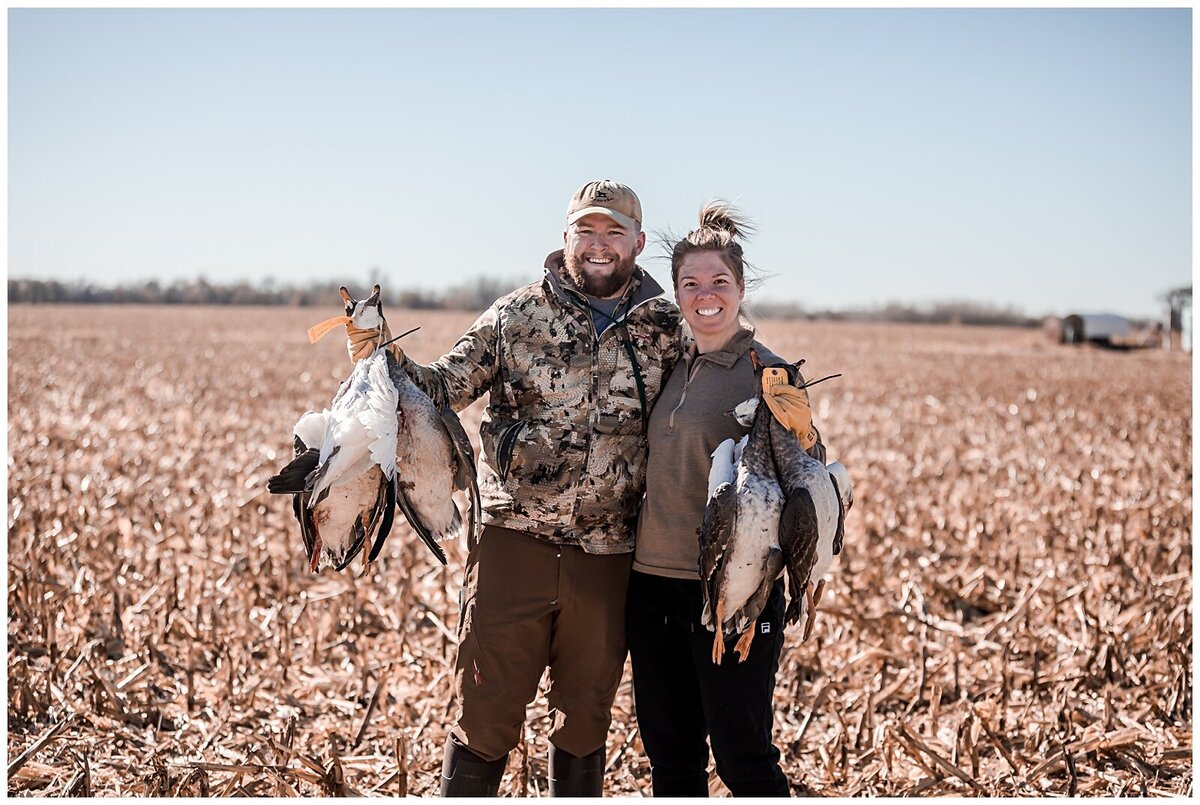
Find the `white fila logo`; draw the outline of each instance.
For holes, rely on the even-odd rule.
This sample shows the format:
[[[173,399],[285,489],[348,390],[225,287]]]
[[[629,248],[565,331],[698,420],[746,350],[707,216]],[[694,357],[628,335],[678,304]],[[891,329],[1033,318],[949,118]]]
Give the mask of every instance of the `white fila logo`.
[[[761,634],[770,634],[770,623],[764,621],[761,625]]]

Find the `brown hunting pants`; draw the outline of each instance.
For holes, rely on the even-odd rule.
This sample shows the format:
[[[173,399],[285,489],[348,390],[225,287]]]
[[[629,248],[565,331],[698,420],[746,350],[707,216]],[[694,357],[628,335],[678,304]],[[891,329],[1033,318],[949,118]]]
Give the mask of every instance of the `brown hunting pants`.
[[[555,718],[549,736],[555,746],[580,758],[604,746],[611,719],[611,709],[622,673],[626,651],[624,611],[633,553],[591,556],[578,547],[552,544],[529,534],[489,525],[469,555],[464,583],[455,682],[457,702],[455,736],[472,751],[487,760],[497,759],[518,745],[528,704],[535,698],[540,678],[548,665],[550,669],[548,700]]]

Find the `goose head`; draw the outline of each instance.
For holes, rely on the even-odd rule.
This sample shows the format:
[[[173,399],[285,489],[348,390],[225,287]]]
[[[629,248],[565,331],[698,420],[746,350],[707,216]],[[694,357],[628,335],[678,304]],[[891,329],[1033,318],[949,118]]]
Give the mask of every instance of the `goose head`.
[[[346,314],[353,326],[359,329],[376,329],[382,326],[384,319],[382,312],[381,287],[375,284],[371,295],[363,300],[355,301],[345,286],[339,287],[339,292],[345,305]]]
[[[755,374],[756,399],[761,399],[764,392],[764,376],[767,376],[767,385],[783,383],[797,387],[801,386],[799,368],[805,363],[805,359],[801,359],[793,364],[788,362],[770,365],[764,364],[755,349],[751,348],[749,354],[751,365]]]

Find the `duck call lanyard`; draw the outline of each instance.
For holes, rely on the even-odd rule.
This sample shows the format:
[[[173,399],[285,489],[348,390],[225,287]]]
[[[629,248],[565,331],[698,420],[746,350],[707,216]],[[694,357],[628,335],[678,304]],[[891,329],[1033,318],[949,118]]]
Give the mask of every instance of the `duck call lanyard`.
[[[642,420],[644,428],[648,426],[648,408],[645,389],[645,385],[640,364],[635,352],[625,319],[629,311],[621,312],[622,305],[628,304],[628,299],[618,305],[611,314],[597,308],[589,303],[586,297],[581,297],[582,304],[592,313],[594,323],[596,314],[608,318],[613,322],[610,326],[618,328],[621,342],[629,357],[639,398]],[[596,337],[598,343],[601,333],[597,332]]]

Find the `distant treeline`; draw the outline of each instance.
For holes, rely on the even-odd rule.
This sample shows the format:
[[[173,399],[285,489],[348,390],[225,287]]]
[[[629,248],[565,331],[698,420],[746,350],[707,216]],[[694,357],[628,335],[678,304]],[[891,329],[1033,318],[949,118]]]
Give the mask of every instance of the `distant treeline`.
[[[882,321],[906,323],[953,324],[988,326],[1038,327],[1042,325],[1043,319],[1028,316],[1023,312],[1013,307],[1000,307],[972,301],[944,301],[918,305],[892,303],[872,308],[827,309],[809,308],[793,302],[747,303],[747,307],[752,314],[769,319],[799,319],[849,321]]]
[[[299,285],[283,285],[267,280],[255,285],[245,281],[230,283],[212,283],[202,278],[197,280],[176,280],[168,284],[151,281],[135,284],[108,286],[10,278],[8,282],[8,303],[60,304],[251,305],[284,306],[328,306],[338,301],[338,288],[344,285],[353,293],[364,297],[374,282],[349,279]],[[438,291],[419,290],[383,291],[384,306],[414,309],[483,310],[498,298],[523,284],[517,280],[480,278],[466,284]]]
[[[104,304],[328,306],[337,300],[339,286],[346,285],[353,293],[364,294],[369,289],[359,280],[332,281],[305,285],[281,285],[269,280],[256,285],[244,281],[233,283],[212,283],[202,278],[195,280],[177,280],[165,285],[156,281],[112,286],[23,279],[8,280],[8,300],[10,304]],[[898,322],[1031,327],[1041,326],[1041,319],[1029,317],[1017,309],[967,301],[950,301],[921,305],[893,303],[874,308],[830,309],[809,307],[792,302],[750,302],[747,306],[752,315],[763,318]],[[494,300],[524,284],[518,279],[479,278],[469,283],[438,291],[416,289],[396,291],[383,289],[384,306],[411,309],[435,309],[480,311],[488,307]]]

